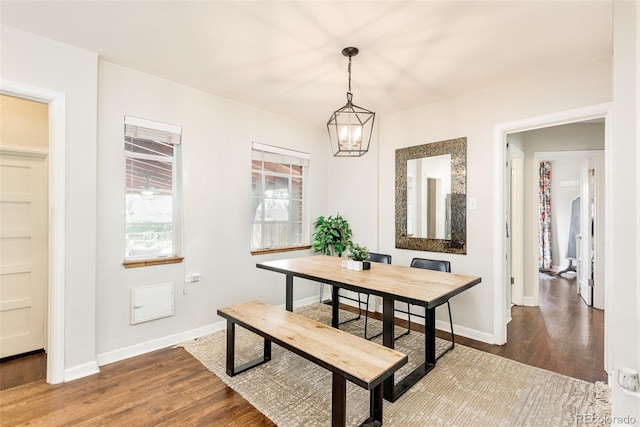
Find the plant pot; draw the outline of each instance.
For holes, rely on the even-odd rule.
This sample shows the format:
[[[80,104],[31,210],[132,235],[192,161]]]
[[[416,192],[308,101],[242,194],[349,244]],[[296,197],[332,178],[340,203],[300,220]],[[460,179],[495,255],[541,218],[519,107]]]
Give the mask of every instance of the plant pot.
[[[352,261],[353,263],[353,270],[355,271],[359,271],[363,270],[363,262],[361,261]]]
[[[371,263],[368,261],[363,261],[362,264],[363,264],[363,268],[361,269],[366,270],[370,270],[371,266]]]

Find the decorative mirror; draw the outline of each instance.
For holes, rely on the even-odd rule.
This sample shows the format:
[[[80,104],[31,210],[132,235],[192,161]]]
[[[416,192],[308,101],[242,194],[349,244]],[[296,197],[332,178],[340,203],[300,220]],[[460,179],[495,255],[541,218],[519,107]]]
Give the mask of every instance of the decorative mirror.
[[[396,152],[396,248],[462,254],[466,254],[466,137],[395,150]]]

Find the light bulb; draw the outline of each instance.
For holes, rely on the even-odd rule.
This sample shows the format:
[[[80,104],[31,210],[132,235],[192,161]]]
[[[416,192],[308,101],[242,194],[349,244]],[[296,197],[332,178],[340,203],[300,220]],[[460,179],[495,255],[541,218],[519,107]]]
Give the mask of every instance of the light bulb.
[[[353,137],[354,143],[359,145],[361,142],[362,138],[362,126],[356,126],[354,131],[353,133]]]
[[[340,134],[340,141],[343,143],[347,141],[349,136],[348,127],[349,126],[344,126],[341,131]]]

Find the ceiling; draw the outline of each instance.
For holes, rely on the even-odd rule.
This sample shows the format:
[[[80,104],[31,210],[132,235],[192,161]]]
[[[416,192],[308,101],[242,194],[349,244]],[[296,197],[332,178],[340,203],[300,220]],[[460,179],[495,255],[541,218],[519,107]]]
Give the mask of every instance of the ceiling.
[[[389,114],[483,89],[552,69],[612,55],[611,2],[578,0],[532,1],[270,1],[54,1],[2,1],[0,5],[0,18],[2,23],[99,53],[102,59],[281,115],[310,123],[324,125],[332,112],[345,104],[348,79],[346,58],[340,52],[345,46],[357,46],[361,53],[352,60],[352,90],[355,104],[382,114]]]

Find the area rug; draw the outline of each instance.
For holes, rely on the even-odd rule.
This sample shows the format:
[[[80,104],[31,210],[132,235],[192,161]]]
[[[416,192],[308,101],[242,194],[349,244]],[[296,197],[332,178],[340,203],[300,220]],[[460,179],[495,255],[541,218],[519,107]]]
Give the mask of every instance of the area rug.
[[[383,402],[384,426],[579,426],[582,420],[589,419],[589,426],[605,425],[610,418],[610,390],[603,382],[595,384],[565,376],[456,344],[455,349],[442,357],[433,370],[417,383],[394,403]],[[225,330],[181,344],[184,348],[270,419],[279,426],[329,426],[331,422],[331,374],[326,370],[274,344],[271,361],[234,377],[229,377],[225,372]],[[347,411],[348,425],[358,425],[368,416],[369,404],[368,391],[347,382]],[[415,366],[424,360],[424,336],[412,330],[411,334],[396,341],[396,350],[409,354],[409,364],[402,368],[396,378],[401,378]],[[236,336],[236,365],[258,357],[262,350],[262,339],[238,326]],[[323,304],[314,304],[295,311],[326,324],[330,324],[331,309]],[[363,319],[341,325],[341,328],[361,336],[364,324]],[[450,342],[438,339],[437,347],[440,352],[448,346]],[[380,321],[370,320],[370,327],[381,329]],[[340,311],[341,318],[352,317],[353,313]]]

